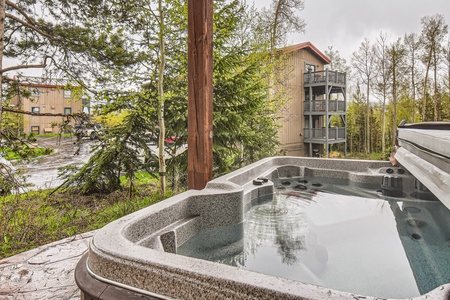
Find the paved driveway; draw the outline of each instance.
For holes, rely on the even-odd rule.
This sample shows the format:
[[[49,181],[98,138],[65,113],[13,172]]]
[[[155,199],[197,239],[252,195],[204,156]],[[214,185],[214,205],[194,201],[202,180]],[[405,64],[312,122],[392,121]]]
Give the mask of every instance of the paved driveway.
[[[29,163],[23,164],[14,164],[17,170],[23,170],[28,177],[26,182],[34,184],[34,186],[28,189],[38,189],[53,188],[58,186],[64,181],[58,178],[58,169],[59,167],[71,164],[81,165],[87,162],[91,154],[92,142],[88,140],[83,140],[78,151],[78,145],[74,143],[77,139],[69,137],[63,137],[59,143],[57,143],[57,137],[39,137],[37,142],[38,146],[50,148],[54,149],[54,154],[43,156],[33,159]]]

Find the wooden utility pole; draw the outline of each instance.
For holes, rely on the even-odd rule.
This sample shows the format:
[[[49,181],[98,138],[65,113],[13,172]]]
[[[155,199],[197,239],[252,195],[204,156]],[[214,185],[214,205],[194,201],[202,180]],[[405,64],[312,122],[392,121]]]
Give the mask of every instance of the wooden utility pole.
[[[213,137],[212,116],[212,112],[213,108],[212,103],[213,97],[212,91],[213,87],[212,64],[213,15],[213,0],[188,0],[188,112],[188,189],[203,189],[208,181],[212,178],[212,141]]]

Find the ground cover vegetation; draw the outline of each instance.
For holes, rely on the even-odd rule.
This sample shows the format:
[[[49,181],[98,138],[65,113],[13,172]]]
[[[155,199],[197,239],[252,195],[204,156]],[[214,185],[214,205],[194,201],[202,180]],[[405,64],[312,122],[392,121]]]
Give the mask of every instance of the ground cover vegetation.
[[[0,259],[76,234],[97,229],[116,219],[135,211],[158,202],[162,199],[158,193],[157,182],[142,174],[138,174],[131,198],[127,189],[120,190],[107,194],[93,194],[81,197],[75,194],[55,193],[51,190],[31,192],[25,194],[4,196],[0,198],[0,231],[2,235],[0,245]],[[124,186],[129,186],[128,182],[124,181]],[[166,196],[171,196],[170,190]]]

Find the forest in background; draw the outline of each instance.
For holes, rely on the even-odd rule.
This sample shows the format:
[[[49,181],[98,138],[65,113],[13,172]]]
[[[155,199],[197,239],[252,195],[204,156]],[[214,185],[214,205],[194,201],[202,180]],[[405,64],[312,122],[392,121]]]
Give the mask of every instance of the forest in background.
[[[347,115],[347,142],[349,152],[362,152],[367,154],[375,152],[381,153],[385,159],[395,142],[396,127],[403,119],[410,123],[434,121],[450,121],[450,40],[448,32],[448,26],[443,15],[437,14],[430,16],[424,16],[421,20],[422,32],[405,33],[404,37],[390,37],[386,32],[380,32],[376,40],[365,39],[353,53],[348,64],[331,46],[325,53],[333,60],[332,69],[346,70],[349,80]]]

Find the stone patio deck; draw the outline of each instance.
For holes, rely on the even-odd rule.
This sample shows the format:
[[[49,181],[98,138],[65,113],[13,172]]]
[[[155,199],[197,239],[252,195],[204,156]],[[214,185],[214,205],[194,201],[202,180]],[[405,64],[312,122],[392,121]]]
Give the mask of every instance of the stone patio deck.
[[[76,300],[80,299],[80,292],[75,282],[74,275],[75,268],[82,255],[88,250],[89,243],[92,237],[95,232],[88,232],[57,241],[28,251],[17,255],[0,260],[0,299],[4,300],[21,299],[19,300],[32,299],[55,299]]]

